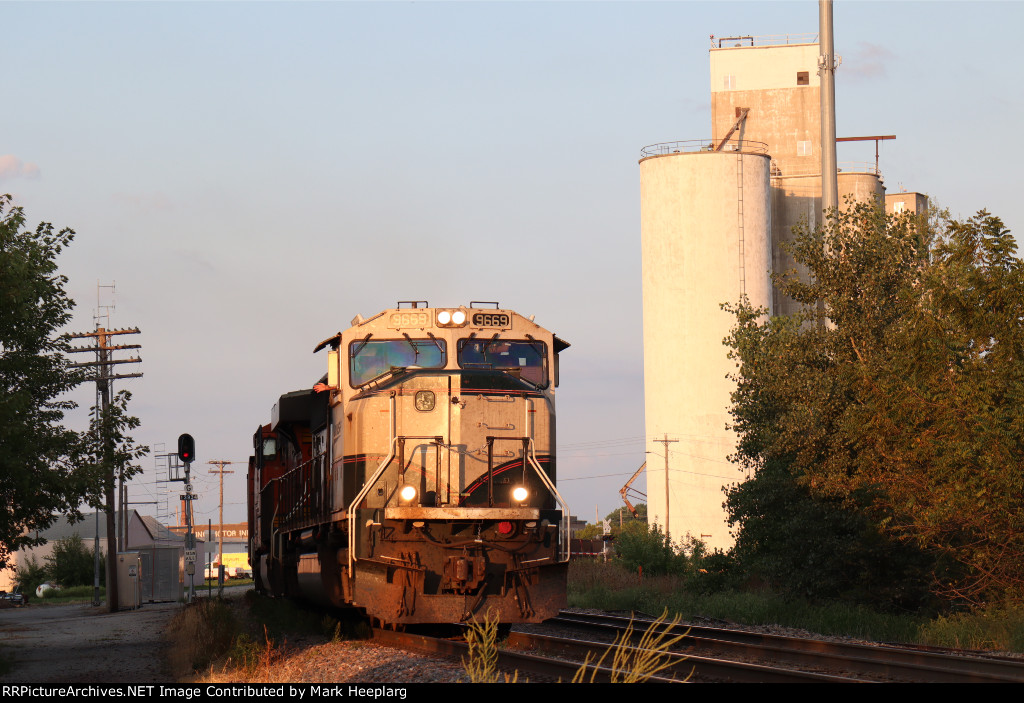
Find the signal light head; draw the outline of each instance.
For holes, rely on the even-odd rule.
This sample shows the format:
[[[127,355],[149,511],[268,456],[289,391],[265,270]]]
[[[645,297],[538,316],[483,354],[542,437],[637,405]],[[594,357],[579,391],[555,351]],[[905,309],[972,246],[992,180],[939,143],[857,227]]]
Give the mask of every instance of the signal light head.
[[[195,443],[193,437],[189,434],[181,434],[178,439],[178,456],[181,461],[187,464],[193,462],[195,457]]]

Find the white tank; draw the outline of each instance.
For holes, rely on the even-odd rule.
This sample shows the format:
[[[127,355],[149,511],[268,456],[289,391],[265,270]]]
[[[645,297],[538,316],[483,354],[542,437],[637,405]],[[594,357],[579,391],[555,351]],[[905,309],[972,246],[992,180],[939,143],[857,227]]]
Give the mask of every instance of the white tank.
[[[723,507],[723,487],[746,477],[728,458],[735,451],[735,434],[726,428],[734,382],[725,377],[736,369],[723,342],[734,322],[734,316],[720,308],[723,303],[736,303],[744,294],[755,305],[771,310],[771,248],[769,159],[762,144],[732,143],[733,151],[710,152],[708,144],[676,143],[646,148],[640,162],[644,332],[645,401],[647,445],[647,491],[649,520],[667,529],[675,541],[691,534],[712,547],[727,548],[732,544]],[[666,497],[665,449],[668,453],[668,501]]]

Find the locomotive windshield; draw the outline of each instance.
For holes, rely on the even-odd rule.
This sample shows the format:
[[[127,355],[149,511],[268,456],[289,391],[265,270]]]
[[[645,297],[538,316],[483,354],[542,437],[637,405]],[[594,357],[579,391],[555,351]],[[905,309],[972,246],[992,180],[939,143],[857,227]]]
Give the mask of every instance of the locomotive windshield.
[[[463,339],[458,342],[458,363],[462,369],[492,369],[506,371],[540,388],[547,386],[546,344],[538,341],[494,339],[489,340]]]
[[[351,342],[349,349],[350,368],[350,382],[353,387],[362,385],[380,376],[393,368],[411,367],[428,368],[442,368],[447,364],[445,339],[409,339],[397,340],[364,340]]]

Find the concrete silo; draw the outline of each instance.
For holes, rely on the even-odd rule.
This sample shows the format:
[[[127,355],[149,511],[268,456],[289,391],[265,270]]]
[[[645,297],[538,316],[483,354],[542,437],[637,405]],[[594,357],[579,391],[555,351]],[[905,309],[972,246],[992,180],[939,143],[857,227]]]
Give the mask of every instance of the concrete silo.
[[[822,198],[820,170],[809,174],[772,175],[772,215],[773,271],[780,274],[795,270],[803,280],[807,280],[807,270],[802,266],[797,264],[785,246],[793,241],[793,228],[799,224],[814,228],[821,218]],[[885,201],[885,189],[877,168],[870,164],[857,164],[843,163],[837,177],[840,210],[846,210],[850,205],[860,202]],[[799,305],[776,289],[773,293],[774,315],[790,315],[799,311]]]
[[[736,303],[744,294],[755,305],[771,309],[770,160],[762,143],[733,141],[717,152],[715,142],[677,142],[644,148],[641,161],[641,223],[644,313],[644,349],[648,516],[680,540],[688,533],[703,540],[711,547],[728,548],[732,542],[725,520],[722,487],[745,477],[727,458],[735,449],[735,434],[726,428],[733,382],[726,377],[735,370],[723,342],[735,318],[720,308],[723,303]]]

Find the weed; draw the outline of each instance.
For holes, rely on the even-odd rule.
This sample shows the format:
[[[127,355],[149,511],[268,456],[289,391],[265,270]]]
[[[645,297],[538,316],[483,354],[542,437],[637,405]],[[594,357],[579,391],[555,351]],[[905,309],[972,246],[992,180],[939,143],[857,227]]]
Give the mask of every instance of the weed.
[[[260,644],[246,633],[239,634],[234,640],[227,656],[222,673],[226,673],[231,669],[242,670],[250,677],[261,671],[266,672],[281,659],[283,649],[276,646],[274,641],[269,635],[264,626],[264,643]]]
[[[671,652],[671,648],[685,637],[687,633],[668,638],[669,632],[679,624],[680,619],[678,615],[665,627],[668,612],[667,608],[648,628],[635,647],[630,644],[633,638],[633,620],[593,665],[589,680],[586,673],[591,664],[591,659],[589,653],[573,679],[573,683],[593,683],[607,656],[612,653],[612,662],[609,677],[610,683],[642,683],[659,673],[673,666],[675,658]]]
[[[498,654],[497,642],[498,638],[498,620],[489,610],[482,623],[473,618],[466,635],[468,650],[467,657],[462,659],[463,666],[471,683],[516,683],[518,678],[518,672],[511,676],[506,673],[499,672],[497,668]]]

